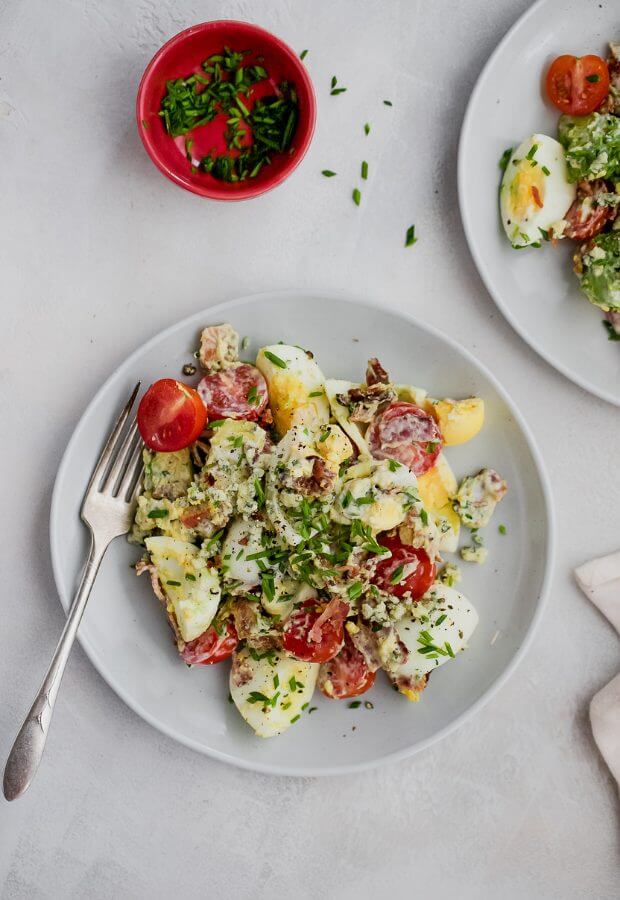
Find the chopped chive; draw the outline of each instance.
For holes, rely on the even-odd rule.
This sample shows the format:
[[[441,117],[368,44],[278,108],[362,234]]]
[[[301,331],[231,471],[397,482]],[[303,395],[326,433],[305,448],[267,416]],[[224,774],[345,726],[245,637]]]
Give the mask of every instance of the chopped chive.
[[[383,100],[383,104],[387,106],[392,107],[393,105],[393,103],[389,100]]]
[[[444,612],[436,621],[433,625],[438,626],[447,618],[447,616]]]
[[[505,535],[507,534],[507,529],[505,525],[501,523],[498,527],[498,530],[500,534]]]
[[[167,585],[179,587],[181,586],[181,582],[174,580],[167,580],[166,583]]]
[[[550,175],[550,171],[548,167],[546,166],[542,166],[541,169],[545,176],[549,176]]]
[[[364,131],[366,136],[368,136],[370,132],[371,128],[370,123],[365,123],[364,126]]]
[[[361,193],[358,188],[355,188],[352,193],[352,198],[354,202],[357,206],[359,206],[361,201]]]
[[[321,390],[317,390],[319,391],[314,391],[312,392],[308,395],[310,398],[323,396],[323,391]]]
[[[593,74],[586,76],[586,80],[591,83],[596,83],[600,81],[600,76],[597,74]]]
[[[355,582],[349,586],[347,592],[349,599],[354,600],[358,598],[362,594],[363,590],[362,584],[359,582]]]
[[[411,225],[407,230],[406,235],[405,247],[409,247],[414,245],[418,239],[415,235],[415,225]]]
[[[533,160],[538,149],[538,144],[533,144],[532,146],[526,155],[526,159],[531,161],[532,160]]]
[[[247,402],[251,405],[257,405],[259,402],[257,386],[253,385],[248,392],[247,397]]]
[[[332,89],[336,86],[337,82],[337,80],[336,76],[332,76],[330,85]]]
[[[317,710],[319,708],[315,706],[308,708],[308,712],[309,714]]]
[[[150,511],[147,515],[148,518],[153,519],[157,519],[166,517],[170,514],[167,509],[157,508],[159,509],[154,509]]]
[[[420,511],[420,517],[422,521],[425,526],[428,525],[428,516],[427,512],[423,507]]]
[[[348,708],[352,709],[356,709],[360,707],[362,702],[358,700],[354,700],[348,704]]]
[[[445,644],[444,645],[447,651],[449,656],[453,658],[455,657],[455,655],[451,646],[449,642],[445,642]]]
[[[263,352],[266,358],[275,365],[280,368],[285,369],[288,367],[285,361],[284,361],[269,350],[264,350]]]
[[[340,88],[335,88],[330,91],[330,96],[335,96],[347,91],[347,87],[342,87]]]
[[[290,721],[291,724],[296,722],[296,721],[300,719],[300,714],[295,715]]]
[[[388,462],[389,471],[394,472],[402,465],[399,462],[393,459],[389,459]]]
[[[361,165],[361,177],[363,180],[367,180],[368,176],[368,163],[364,160]]]
[[[398,584],[402,579],[403,574],[404,570],[404,564],[400,564],[394,571],[390,577],[390,583],[394,585]]]
[[[308,51],[309,50],[305,49],[301,51],[300,56],[300,60],[304,60],[308,53]]]
[[[322,175],[326,177],[332,177],[336,176],[337,173],[331,170],[324,169],[326,170],[322,170]]]
[[[195,582],[196,580],[196,576],[191,573],[187,573],[186,572],[185,577],[186,580]]]

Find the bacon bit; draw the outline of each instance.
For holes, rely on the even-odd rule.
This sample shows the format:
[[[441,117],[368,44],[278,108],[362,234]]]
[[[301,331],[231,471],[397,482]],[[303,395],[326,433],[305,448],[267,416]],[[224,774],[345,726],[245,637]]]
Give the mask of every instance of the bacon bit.
[[[208,520],[211,516],[211,511],[209,507],[202,505],[184,511],[180,516],[180,520],[185,527],[192,529],[202,522]]]
[[[345,619],[349,611],[349,604],[336,597],[329,601],[329,602],[308,633],[308,640],[319,643],[322,639],[322,625],[332,619]]]
[[[536,186],[532,186],[531,191],[534,201],[539,208],[543,208],[543,202],[542,202],[538,188]]]

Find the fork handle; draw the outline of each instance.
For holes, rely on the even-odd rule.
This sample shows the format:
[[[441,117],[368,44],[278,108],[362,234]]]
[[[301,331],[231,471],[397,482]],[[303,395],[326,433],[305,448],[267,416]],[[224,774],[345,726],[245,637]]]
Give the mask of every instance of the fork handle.
[[[56,649],[45,677],[31,708],[18,734],[8,757],[4,773],[3,790],[7,800],[16,799],[25,792],[35,775],[43,754],[60,685],[75,637],[96,576],[109,542],[98,543],[91,531],[91,544],[83,575]]]

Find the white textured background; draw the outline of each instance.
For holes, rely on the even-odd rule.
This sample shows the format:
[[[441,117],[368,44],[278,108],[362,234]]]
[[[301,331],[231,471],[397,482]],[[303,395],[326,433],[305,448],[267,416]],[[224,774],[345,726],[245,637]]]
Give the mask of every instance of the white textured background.
[[[512,680],[476,718],[444,742],[401,764],[338,780],[284,780],[238,771],[197,755],[152,730],[119,701],[76,647],[68,668],[42,769],[27,796],[11,806],[0,801],[0,886],[3,898],[298,898],[443,897],[562,900],[618,897],[618,795],[591,739],[587,715],[589,697],[619,670],[618,638],[581,596],[569,577],[572,566],[620,545],[619,411],[577,389],[537,358],[509,329],[486,294],[468,255],[458,216],[455,177],[457,137],[468,94],[486,58],[528,0],[337,0],[251,0],[235,2],[172,0],[6,0],[0,7],[0,392],[2,400],[2,615],[0,629],[0,756],[4,759],[56,643],[63,619],[52,581],[46,522],[54,474],[73,426],[101,380],[142,340],[184,315],[226,298],[273,288],[341,289],[391,301],[455,336],[492,368],[520,405],[548,460],[559,523],[559,560],[548,610],[530,653]],[[284,187],[248,204],[215,205],[181,191],[159,175],[144,153],[134,127],[133,106],[139,76],[162,41],[190,24],[218,17],[247,18],[273,30],[307,56],[319,101],[318,130],[307,159]],[[371,164],[360,210],[349,200],[363,157]],[[411,251],[402,249],[404,232],[415,221],[420,241]],[[332,73],[350,90],[336,99],[327,95]],[[322,179],[320,169],[335,168],[339,178]]]

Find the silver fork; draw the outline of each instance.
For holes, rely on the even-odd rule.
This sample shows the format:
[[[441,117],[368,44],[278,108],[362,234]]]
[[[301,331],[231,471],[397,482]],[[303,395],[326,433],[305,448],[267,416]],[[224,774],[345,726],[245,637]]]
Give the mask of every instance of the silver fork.
[[[80,516],[90,530],[90,548],[82,579],[69,611],[66,623],[44,680],[32,706],[15,740],[5,767],[3,789],[7,800],[14,800],[25,792],[35,775],[42,757],[61,681],[76,633],[103,557],[113,539],[128,532],[132,523],[142,475],[142,443],[135,423],[124,430],[140,387],[138,382],[110,434],[92,475],[83,500]]]

